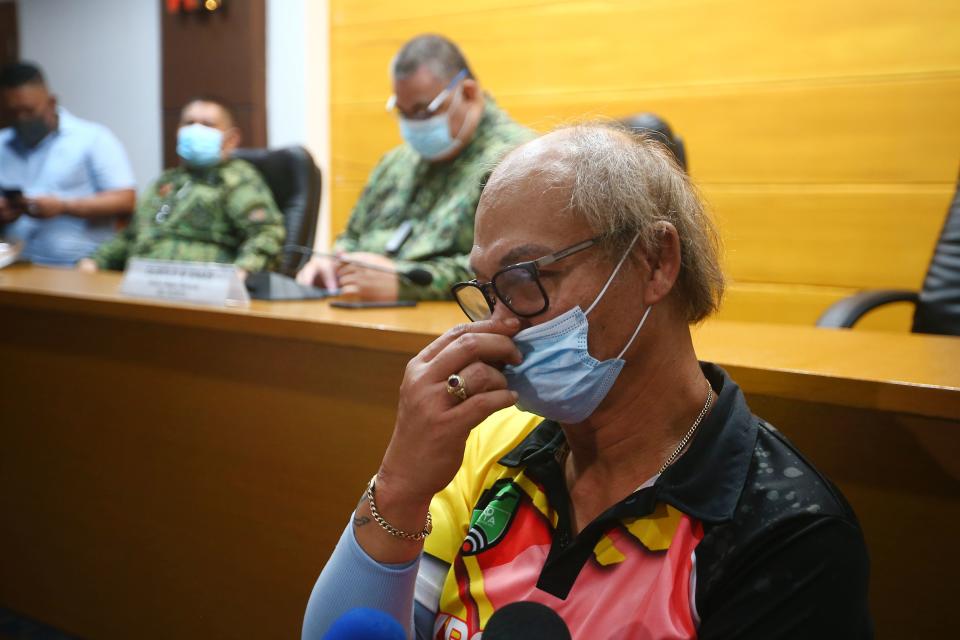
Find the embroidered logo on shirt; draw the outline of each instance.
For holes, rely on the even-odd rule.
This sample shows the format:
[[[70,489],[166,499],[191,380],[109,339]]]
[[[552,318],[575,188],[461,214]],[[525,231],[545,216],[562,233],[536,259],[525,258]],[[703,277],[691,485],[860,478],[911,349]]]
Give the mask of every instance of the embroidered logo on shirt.
[[[513,482],[508,480],[495,483],[487,495],[493,495],[485,505],[483,500],[473,512],[469,530],[461,548],[462,554],[466,556],[474,555],[492,547],[503,538],[510,525],[517,510],[522,494],[520,488]]]

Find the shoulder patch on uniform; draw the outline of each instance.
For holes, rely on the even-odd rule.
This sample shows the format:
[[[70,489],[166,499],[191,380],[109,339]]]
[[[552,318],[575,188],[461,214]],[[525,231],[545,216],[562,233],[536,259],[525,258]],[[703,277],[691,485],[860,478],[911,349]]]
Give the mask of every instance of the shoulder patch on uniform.
[[[167,197],[171,192],[174,185],[170,182],[166,182],[161,184],[157,187],[157,194],[161,197]]]
[[[256,223],[264,222],[267,218],[267,213],[265,209],[261,208],[257,208],[250,211],[247,216],[249,221]]]

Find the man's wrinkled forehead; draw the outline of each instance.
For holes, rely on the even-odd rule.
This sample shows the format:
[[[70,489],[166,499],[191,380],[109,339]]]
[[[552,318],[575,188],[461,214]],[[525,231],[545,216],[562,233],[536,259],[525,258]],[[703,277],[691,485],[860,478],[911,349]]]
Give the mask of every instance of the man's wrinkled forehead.
[[[478,216],[482,216],[488,211],[516,211],[521,208],[526,211],[535,203],[544,204],[547,200],[554,211],[565,209],[568,205],[574,177],[571,165],[563,153],[562,145],[545,138],[540,138],[519,147],[505,157],[493,172],[484,188],[478,208]]]
[[[569,209],[573,178],[571,168],[564,155],[561,141],[554,137],[544,137],[521,146],[508,155],[494,171],[483,192],[477,214],[475,241],[470,260],[475,273],[482,274],[497,268],[541,257],[557,249],[558,238],[571,223],[570,217],[563,214]]]
[[[566,135],[561,131],[545,135],[521,145],[509,153],[496,168],[491,177],[491,182],[500,179],[536,179],[553,183],[568,180],[572,169],[570,154],[571,149],[566,140]]]

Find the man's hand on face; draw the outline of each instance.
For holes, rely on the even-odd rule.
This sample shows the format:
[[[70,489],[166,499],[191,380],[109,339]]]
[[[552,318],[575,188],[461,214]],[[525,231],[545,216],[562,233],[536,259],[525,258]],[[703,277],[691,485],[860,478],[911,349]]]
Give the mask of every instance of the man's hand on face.
[[[32,217],[45,219],[59,216],[66,213],[66,205],[65,201],[54,196],[41,196],[33,198],[26,198],[26,213]]]
[[[348,262],[341,262],[337,265],[336,273],[341,289],[341,294],[344,298],[368,301],[396,301],[399,294],[399,276],[395,273],[396,267],[392,260],[380,254],[359,252],[340,255],[343,260],[360,262],[390,270],[392,272],[384,272]]]
[[[0,196],[0,224],[13,223],[23,212],[16,208],[4,197]]]

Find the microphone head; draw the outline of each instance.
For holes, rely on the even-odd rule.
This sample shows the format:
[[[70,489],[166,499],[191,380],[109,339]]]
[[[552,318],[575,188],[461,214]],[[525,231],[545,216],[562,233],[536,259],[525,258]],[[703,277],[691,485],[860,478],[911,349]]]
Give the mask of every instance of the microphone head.
[[[403,273],[413,284],[420,286],[429,286],[433,281],[433,276],[429,271],[419,268],[415,268]]]
[[[564,640],[570,640],[571,636],[567,625],[557,613],[545,605],[534,602],[514,602],[497,609],[491,617],[483,631],[483,640]]]
[[[406,633],[402,626],[390,615],[378,609],[360,607],[348,610],[331,625],[322,640],[406,640]]]

